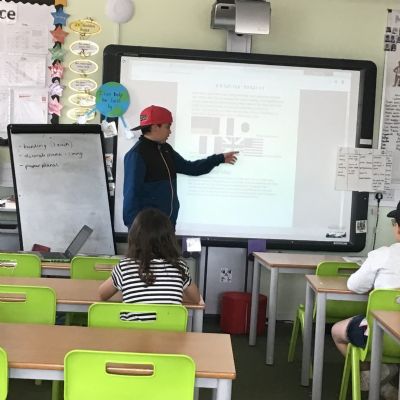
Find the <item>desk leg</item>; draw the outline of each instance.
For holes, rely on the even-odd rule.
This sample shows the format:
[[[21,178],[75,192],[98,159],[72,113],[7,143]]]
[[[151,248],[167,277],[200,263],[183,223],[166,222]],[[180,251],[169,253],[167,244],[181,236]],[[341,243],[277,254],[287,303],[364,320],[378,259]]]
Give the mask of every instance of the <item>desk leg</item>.
[[[268,312],[268,318],[267,341],[266,360],[266,364],[272,365],[274,361],[274,344],[275,340],[276,318],[277,300],[278,284],[278,280],[279,268],[271,268],[270,286],[268,302],[269,303]]]
[[[325,327],[326,313],[326,294],[318,292],[316,302],[317,307],[316,318],[315,337],[313,373],[312,396],[312,400],[321,400],[322,390],[323,364],[324,352]]]
[[[305,308],[305,323],[303,337],[302,365],[301,382],[302,386],[308,386],[309,384],[311,354],[312,334],[313,311],[314,303],[314,292],[307,281],[306,289]]]
[[[260,273],[261,265],[255,258],[253,266],[253,275],[252,290],[251,305],[250,316],[249,339],[249,345],[253,346],[256,344],[257,324],[258,306],[258,302],[260,282]]]
[[[213,391],[213,400],[231,400],[232,380],[224,379],[218,379],[217,384],[217,389]]]
[[[193,312],[193,319],[192,326],[193,332],[202,332],[203,324],[203,316],[204,310],[202,309],[194,309]]]
[[[380,376],[382,349],[383,330],[374,318],[373,327],[372,345],[371,356],[370,381],[370,387],[368,400],[379,400],[380,396]]]

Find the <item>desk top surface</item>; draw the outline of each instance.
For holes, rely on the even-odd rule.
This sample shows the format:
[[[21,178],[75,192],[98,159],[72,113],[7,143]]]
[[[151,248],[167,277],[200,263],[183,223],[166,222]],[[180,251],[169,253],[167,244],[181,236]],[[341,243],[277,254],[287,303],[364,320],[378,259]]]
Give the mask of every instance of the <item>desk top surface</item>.
[[[304,268],[316,268],[319,263],[323,261],[343,261],[343,258],[341,256],[318,254],[311,254],[279,253],[257,252],[253,252],[254,256],[259,262],[267,264],[271,267]]]
[[[226,334],[161,332],[142,330],[79,327],[73,326],[18,324],[6,324],[0,323],[0,346],[6,350],[10,368],[14,368],[54,370],[62,370],[66,353],[74,349],[170,354],[186,354],[194,359],[196,366],[196,376],[206,378],[235,379],[236,374],[230,336]]]
[[[390,332],[393,336],[399,340],[400,340],[400,312],[396,311],[380,311],[376,310],[378,311],[372,311],[372,314],[374,318],[380,322],[380,324],[386,328],[388,332]]]
[[[368,294],[358,294],[352,291],[347,288],[347,283],[348,277],[338,276],[330,276],[332,277],[325,276],[309,275],[305,275],[306,279],[314,290],[321,293],[331,293],[348,294],[352,294],[356,296],[368,296]]]
[[[0,277],[0,285],[16,285],[39,286],[51,287],[56,293],[57,303],[68,304],[85,304],[89,305],[98,302],[102,301],[99,296],[98,289],[102,281],[96,280],[67,279],[57,278],[33,278],[11,277]],[[190,309],[204,309],[205,307],[203,300],[198,304],[194,304],[184,303],[185,306]],[[119,292],[110,299],[111,302],[122,302],[122,297]]]

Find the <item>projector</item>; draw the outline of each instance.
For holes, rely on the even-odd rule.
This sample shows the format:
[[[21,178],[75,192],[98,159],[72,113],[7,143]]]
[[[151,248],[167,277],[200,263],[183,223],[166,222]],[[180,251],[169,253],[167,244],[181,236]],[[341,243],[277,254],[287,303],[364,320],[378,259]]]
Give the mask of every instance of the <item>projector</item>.
[[[237,34],[269,34],[271,13],[271,8],[270,3],[263,0],[226,0],[223,2],[218,1],[212,6],[211,19],[211,28],[216,29],[223,29],[234,32]]]

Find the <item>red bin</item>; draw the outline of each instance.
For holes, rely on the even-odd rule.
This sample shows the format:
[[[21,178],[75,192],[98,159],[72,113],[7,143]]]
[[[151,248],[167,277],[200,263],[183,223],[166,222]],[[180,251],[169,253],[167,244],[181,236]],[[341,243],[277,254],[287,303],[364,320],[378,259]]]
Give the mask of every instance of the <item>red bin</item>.
[[[220,328],[222,332],[232,334],[245,334],[249,333],[250,321],[251,299],[251,293],[243,292],[224,292],[221,299]],[[265,331],[267,296],[259,294],[257,324],[257,334],[262,335]]]

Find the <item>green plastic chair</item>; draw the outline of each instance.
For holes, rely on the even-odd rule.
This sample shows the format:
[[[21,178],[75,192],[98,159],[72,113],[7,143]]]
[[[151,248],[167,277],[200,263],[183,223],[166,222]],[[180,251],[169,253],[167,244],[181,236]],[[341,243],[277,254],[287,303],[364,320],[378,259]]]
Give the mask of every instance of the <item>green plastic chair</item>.
[[[55,324],[56,311],[56,295],[53,289],[46,287],[11,285],[0,285],[0,322],[13,323]]]
[[[46,287],[31,286],[11,285],[0,285],[0,322],[11,323],[22,323],[45,324],[51,325],[55,323],[56,311],[56,295],[53,289]],[[54,380],[52,388],[52,399],[55,400],[59,398],[59,382]],[[0,386],[0,399],[2,389]],[[1,374],[0,376],[0,384],[1,386]]]
[[[35,254],[11,253],[0,253],[0,276],[30,277],[41,277],[41,261],[39,257]]]
[[[345,400],[347,396],[348,386],[351,372],[352,380],[352,400],[361,400],[360,379],[360,362],[365,361],[370,361],[371,354],[373,318],[370,312],[375,310],[394,311],[400,311],[400,289],[375,289],[369,295],[368,305],[366,314],[368,323],[369,331],[366,347],[364,349],[349,344],[347,348],[347,353],[344,366],[340,391],[339,400]],[[400,347],[398,343],[386,334],[383,335],[382,357],[382,363],[400,363]]]
[[[343,301],[329,300],[326,305],[326,323],[333,323],[355,315],[365,314],[367,305],[366,302]],[[316,275],[323,276],[349,276],[359,268],[359,265],[355,263],[339,262],[328,262],[322,262],[317,266]],[[293,325],[289,348],[288,355],[288,362],[293,362],[295,351],[300,329],[302,335],[304,330],[305,310],[305,306],[301,303],[297,310],[295,319]],[[314,307],[314,318],[316,311]]]
[[[105,280],[109,278],[112,271],[112,267],[116,265],[122,259],[119,257],[75,256],[71,261],[70,271],[72,279],[97,280]],[[65,325],[72,325],[87,326],[87,315],[80,313],[72,313],[66,313]]]
[[[8,392],[8,361],[7,354],[4,349],[0,348],[0,400],[6,400]]]
[[[183,305],[158,304],[128,303],[96,303],[91,305],[88,311],[88,327],[107,327],[122,328],[145,329],[166,331],[185,332],[187,325],[188,311]],[[156,319],[148,321],[126,321],[120,319],[120,314],[124,312],[141,314],[142,313],[147,314],[148,313],[155,314]]]
[[[117,264],[122,259],[119,257],[101,257],[79,256],[75,256],[71,261],[71,278],[76,279],[101,280],[105,280],[111,275],[112,267]]]
[[[64,400],[108,400],[112,399],[125,400],[137,399],[144,400],[193,400],[195,376],[195,363],[190,357],[183,355],[155,354],[74,350],[65,355],[64,365]],[[118,365],[123,368],[118,372]]]

